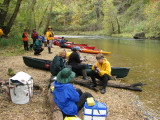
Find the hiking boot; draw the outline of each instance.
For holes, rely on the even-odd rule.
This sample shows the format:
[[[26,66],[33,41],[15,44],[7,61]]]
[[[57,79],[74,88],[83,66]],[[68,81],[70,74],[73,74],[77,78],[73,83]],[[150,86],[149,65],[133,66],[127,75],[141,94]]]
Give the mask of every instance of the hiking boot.
[[[106,89],[103,88],[101,91],[101,94],[105,94],[106,93]]]
[[[89,87],[93,87],[91,88],[98,86],[95,84],[93,84]]]

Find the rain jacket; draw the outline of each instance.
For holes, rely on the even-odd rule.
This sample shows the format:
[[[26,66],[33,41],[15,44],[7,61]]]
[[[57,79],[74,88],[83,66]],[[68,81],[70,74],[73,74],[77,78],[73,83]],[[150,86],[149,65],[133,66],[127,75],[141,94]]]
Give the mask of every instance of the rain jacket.
[[[80,102],[79,101],[79,94],[73,86],[73,85],[69,83],[65,84],[58,83],[56,80],[53,84],[54,86],[54,90],[52,94],[53,94],[54,98],[54,102],[57,104],[64,114],[69,115],[78,115],[78,109],[76,103]]]
[[[28,36],[27,32],[24,32],[22,36],[22,40],[24,41],[28,41]]]
[[[51,64],[50,69],[52,75],[55,76],[64,68],[65,68],[66,61],[64,61],[66,60],[61,57],[57,55],[58,56],[55,56]]]
[[[100,70],[100,72],[98,73],[101,77],[102,76],[105,74],[109,74],[107,75],[111,76],[111,70],[110,63],[106,60],[108,59],[104,58],[104,61],[102,65],[100,64],[98,63],[100,62],[97,62],[97,66]],[[96,67],[92,66],[92,70],[95,70],[95,68]]]
[[[52,31],[47,31],[46,34],[47,40],[53,40],[54,39],[54,35]]]
[[[42,41],[39,41],[39,39],[36,39],[36,41],[33,45],[33,48],[34,50],[39,49],[42,47]]]

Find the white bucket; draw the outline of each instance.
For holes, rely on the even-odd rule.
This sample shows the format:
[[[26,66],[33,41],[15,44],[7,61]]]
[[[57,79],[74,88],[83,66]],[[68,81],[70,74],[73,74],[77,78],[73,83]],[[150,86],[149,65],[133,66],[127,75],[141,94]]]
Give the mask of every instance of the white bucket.
[[[9,90],[11,99],[13,103],[18,104],[25,104],[29,102],[29,98],[33,96],[33,80],[31,76],[26,73],[22,72],[18,72],[16,75],[9,79]]]

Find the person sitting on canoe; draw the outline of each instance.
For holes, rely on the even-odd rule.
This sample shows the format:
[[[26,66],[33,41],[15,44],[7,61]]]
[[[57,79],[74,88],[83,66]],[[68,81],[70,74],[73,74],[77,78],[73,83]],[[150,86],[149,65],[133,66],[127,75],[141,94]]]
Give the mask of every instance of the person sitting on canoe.
[[[78,116],[78,111],[80,111],[83,107],[88,97],[94,97],[89,93],[88,92],[82,93],[83,92],[79,89],[75,89],[73,85],[70,83],[69,82],[75,77],[75,73],[71,71],[72,70],[68,68],[64,68],[63,70],[59,72],[57,76],[57,80],[53,83],[54,88],[53,93],[52,93],[54,97],[54,101],[61,110],[65,118],[66,116],[69,117],[76,115]]]
[[[79,53],[81,50],[79,46],[77,46],[71,50],[73,51],[71,54],[69,58],[68,64],[72,66],[72,70],[78,75],[81,74],[82,71],[83,77],[84,80],[88,80],[88,78],[86,70],[87,65],[83,64],[80,63],[84,60],[80,60],[80,54]]]
[[[37,38],[33,46],[34,52],[35,50],[34,55],[40,55],[40,54],[44,49],[42,46],[42,37],[40,35],[38,39]]]
[[[92,87],[96,87],[97,83],[96,85],[96,81],[95,78],[99,78],[98,79],[103,81],[103,86],[101,92],[103,95],[106,91],[106,87],[109,79],[110,79],[111,75],[111,68],[110,63],[106,60],[108,59],[104,58],[103,54],[99,54],[96,56],[97,62],[98,60],[97,64],[92,66],[92,73],[91,77],[92,81],[93,82]]]
[[[54,76],[58,76],[57,75],[63,68],[65,68],[66,62],[65,60],[66,56],[66,52],[67,51],[63,50],[59,52],[59,55],[56,55],[53,60],[50,67],[51,74]]]
[[[67,42],[64,38],[63,36],[62,38],[59,42],[61,48],[67,48],[67,45],[65,43]]]

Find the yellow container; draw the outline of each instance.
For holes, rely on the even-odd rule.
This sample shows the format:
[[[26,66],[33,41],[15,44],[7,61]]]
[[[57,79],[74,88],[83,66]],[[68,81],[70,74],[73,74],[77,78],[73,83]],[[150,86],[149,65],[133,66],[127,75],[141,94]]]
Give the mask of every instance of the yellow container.
[[[87,97],[87,102],[88,106],[94,106],[95,104],[94,98],[93,97],[89,97],[88,99]]]
[[[78,117],[77,116],[73,117],[65,117],[65,119],[63,120],[82,120]]]

